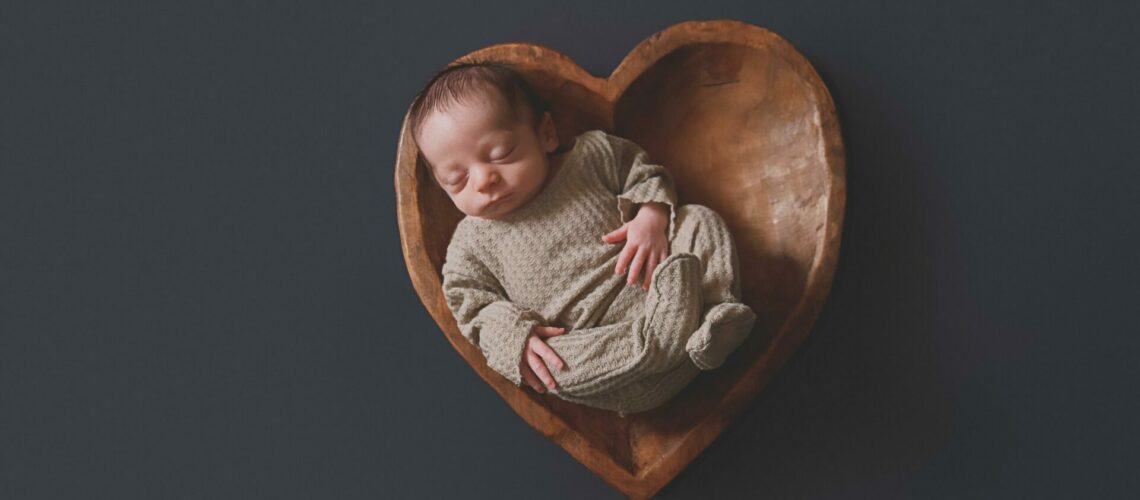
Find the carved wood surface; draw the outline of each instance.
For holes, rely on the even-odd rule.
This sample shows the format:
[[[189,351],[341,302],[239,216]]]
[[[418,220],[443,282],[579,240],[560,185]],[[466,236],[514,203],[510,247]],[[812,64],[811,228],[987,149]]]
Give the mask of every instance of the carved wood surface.
[[[733,232],[740,258],[743,300],[760,316],[750,339],[733,353],[721,368],[700,374],[682,393],[660,408],[623,419],[611,412],[576,405],[514,385],[486,366],[482,353],[461,336],[442,296],[440,273],[448,241],[462,215],[426,176],[405,120],[398,147],[395,177],[398,221],[406,265],[418,296],[453,346],[473,368],[525,421],[630,498],[650,498],[691,462],[771,379],[807,336],[829,292],[837,261],[845,201],[844,150],[833,100],[811,64],[785,40],[764,28],[732,20],[681,22],[649,37],[633,49],[607,79],[592,76],[566,56],[544,46],[522,43],[499,44],[469,53],[455,61],[493,58],[512,62],[550,103],[562,144],[585,130],[600,128],[635,141],[674,176],[680,202],[707,205],[721,214]]]

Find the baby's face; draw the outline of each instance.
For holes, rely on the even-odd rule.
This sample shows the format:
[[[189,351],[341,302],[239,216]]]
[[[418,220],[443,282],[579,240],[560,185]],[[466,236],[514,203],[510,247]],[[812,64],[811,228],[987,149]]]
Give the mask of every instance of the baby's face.
[[[531,200],[543,187],[550,168],[548,154],[557,148],[558,144],[551,116],[547,113],[536,131],[525,117],[512,115],[503,97],[493,94],[477,103],[454,103],[447,110],[431,112],[423,122],[417,141],[421,152],[431,166],[433,174],[458,209],[469,216],[482,219],[495,219],[507,214]]]

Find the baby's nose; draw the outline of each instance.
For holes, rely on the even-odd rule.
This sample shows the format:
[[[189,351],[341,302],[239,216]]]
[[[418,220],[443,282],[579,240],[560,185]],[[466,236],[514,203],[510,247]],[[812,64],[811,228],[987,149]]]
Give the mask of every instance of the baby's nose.
[[[475,189],[480,192],[485,192],[488,190],[498,182],[500,178],[498,174],[492,170],[488,169],[482,172],[475,180]]]

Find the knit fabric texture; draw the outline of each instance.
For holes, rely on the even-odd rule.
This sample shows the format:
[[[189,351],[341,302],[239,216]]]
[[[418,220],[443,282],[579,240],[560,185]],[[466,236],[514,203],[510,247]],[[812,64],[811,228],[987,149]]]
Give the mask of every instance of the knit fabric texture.
[[[466,217],[459,222],[449,245],[443,269],[443,292],[463,336],[481,349],[490,367],[519,387],[523,383],[520,369],[527,337],[535,325],[566,327],[565,334],[544,339],[567,364],[566,370],[550,369],[558,386],[549,393],[571,402],[618,411],[621,415],[647,410],[666,402],[692,380],[700,370],[714,369],[748,336],[756,315],[739,301],[738,262],[731,236],[720,217],[708,208],[695,205],[678,206],[674,186],[665,168],[649,161],[647,153],[632,141],[596,129],[579,134],[557,171],[532,201],[495,220]],[[626,276],[613,273],[624,242],[609,245],[600,238],[633,218],[640,203],[659,202],[668,205],[670,256],[655,269],[649,291],[627,285]]]

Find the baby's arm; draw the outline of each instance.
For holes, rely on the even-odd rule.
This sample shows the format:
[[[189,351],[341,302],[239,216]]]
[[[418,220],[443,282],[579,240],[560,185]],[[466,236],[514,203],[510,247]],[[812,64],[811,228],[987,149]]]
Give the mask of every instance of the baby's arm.
[[[543,326],[544,319],[535,312],[521,307],[509,300],[496,279],[478,259],[457,247],[449,247],[447,259],[443,268],[443,289],[446,301],[463,336],[482,351],[486,358],[488,366],[518,386],[524,382],[541,392],[541,386],[535,377],[550,385],[554,382],[545,365],[560,367],[564,363],[541,338],[562,334]]]
[[[618,196],[618,206],[623,224],[631,221],[638,213],[642,205],[653,202],[660,203],[668,209],[668,223],[667,236],[670,241],[673,237],[677,198],[672,178],[663,166],[651,162],[647,152],[636,143],[616,135],[605,134],[614,158],[614,163],[604,177],[612,190]]]
[[[673,238],[675,211],[677,200],[671,177],[663,166],[651,163],[647,153],[636,143],[615,135],[605,134],[614,162],[603,174],[603,178],[618,198],[618,207],[623,225],[612,232],[603,236],[603,242],[612,243],[625,240],[626,244],[615,265],[615,273],[622,274],[629,270],[627,282],[633,285],[639,278],[639,274],[643,274],[643,288],[648,289],[653,271],[669,254],[669,242]]]

